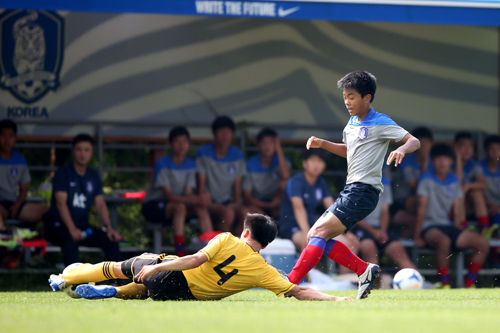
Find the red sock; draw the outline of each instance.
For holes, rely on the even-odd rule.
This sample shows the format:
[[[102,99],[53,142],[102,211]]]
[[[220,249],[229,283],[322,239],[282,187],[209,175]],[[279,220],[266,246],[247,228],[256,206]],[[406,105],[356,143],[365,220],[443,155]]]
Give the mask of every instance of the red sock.
[[[468,221],[467,220],[463,220],[460,224],[461,225],[461,229],[464,230],[466,229],[468,225]]]
[[[482,264],[480,263],[471,262],[469,267],[469,271],[465,279],[465,287],[468,288],[472,287],[475,283],[477,279],[478,274],[482,267]]]
[[[295,284],[299,284],[309,271],[318,264],[323,254],[326,242],[323,238],[317,237],[311,237],[309,243],[306,247],[302,252],[297,262],[290,273],[287,275],[290,281]]]
[[[332,239],[327,242],[327,244],[325,248],[324,255],[331,259],[337,263],[353,271],[358,275],[362,275],[368,267],[368,263],[361,259],[356,255],[344,244],[342,242]]]
[[[449,285],[450,285],[448,271],[448,267],[438,267],[437,269],[438,277],[442,285],[442,286]]]
[[[177,256],[182,257],[186,255],[185,248],[185,244],[184,235],[174,235],[174,242]]]
[[[478,217],[477,219],[479,223],[481,230],[487,229],[489,227],[490,221],[488,216],[480,216],[482,217]]]

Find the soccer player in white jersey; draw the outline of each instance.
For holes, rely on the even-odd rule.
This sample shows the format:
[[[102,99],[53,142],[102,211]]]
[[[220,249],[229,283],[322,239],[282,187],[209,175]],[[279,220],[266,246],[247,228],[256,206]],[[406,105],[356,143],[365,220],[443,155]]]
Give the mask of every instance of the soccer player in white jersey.
[[[372,212],[377,205],[379,196],[383,191],[383,186],[381,181],[383,161],[385,157],[390,140],[401,141],[405,143],[391,152],[387,160],[389,166],[393,161],[397,167],[406,154],[417,150],[420,146],[420,141],[398,125],[389,117],[374,110],[371,105],[376,91],[376,78],[371,74],[365,71],[356,71],[348,74],[338,81],[338,88],[343,89],[344,102],[351,117],[343,132],[343,143],[339,144],[311,136],[306,145],[307,149],[316,148],[322,148],[340,156],[347,158],[348,173],[345,187],[333,205],[329,207],[308,232],[309,243],[302,253],[294,268],[288,275],[291,283],[299,283],[303,278],[320,260],[323,255],[348,268],[357,273],[359,277],[358,299],[366,298],[372,289],[375,278],[379,277],[380,270],[379,266],[365,262],[357,256],[344,244],[333,238],[351,229],[357,222],[362,220]]]

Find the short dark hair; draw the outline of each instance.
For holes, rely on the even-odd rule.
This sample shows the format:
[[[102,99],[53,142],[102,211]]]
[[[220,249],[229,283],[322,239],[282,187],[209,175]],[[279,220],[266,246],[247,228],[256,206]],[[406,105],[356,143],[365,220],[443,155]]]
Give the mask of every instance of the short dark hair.
[[[429,128],[422,126],[414,129],[412,133],[413,136],[419,139],[427,138],[431,140],[431,141],[433,140],[433,136],[432,132]]]
[[[186,127],[182,126],[178,126],[173,128],[172,128],[170,132],[169,133],[169,141],[171,144],[173,140],[177,137],[182,135],[186,135],[188,139],[190,139],[190,135]]]
[[[213,121],[211,126],[212,128],[212,132],[215,133],[218,129],[225,128],[229,128],[234,132],[236,127],[234,122],[230,117],[226,116],[219,116]]]
[[[366,71],[355,71],[346,75],[337,82],[337,87],[344,90],[349,89],[354,89],[359,92],[362,98],[369,94],[372,96],[370,102],[373,102],[377,86],[376,77],[370,73]]]
[[[258,133],[256,138],[257,142],[259,142],[265,137],[271,137],[275,138],[279,135],[277,133],[274,129],[267,127],[265,128],[264,128]]]
[[[496,135],[489,135],[484,142],[484,148],[485,150],[488,149],[489,145],[495,143],[496,143],[500,144],[500,136]]]
[[[72,147],[73,147],[77,146],[75,145],[81,142],[88,142],[92,145],[94,145],[94,141],[92,137],[88,134],[84,133],[82,133],[75,136],[72,141]]]
[[[455,134],[454,142],[456,143],[462,139],[468,139],[473,140],[473,137],[471,132],[465,131],[460,131]]]
[[[9,119],[4,119],[0,121],[0,132],[5,128],[12,129],[17,136],[17,124],[13,121]]]
[[[302,151],[302,157],[304,161],[308,159],[312,156],[316,156],[320,158],[326,163],[327,161],[327,153],[324,149],[314,148],[309,149],[304,148]]]
[[[430,153],[431,159],[442,156],[446,156],[451,158],[453,159],[455,158],[453,150],[449,145],[445,144],[435,144],[431,149]]]
[[[275,223],[269,216],[261,214],[247,214],[244,221],[244,228],[250,230],[252,238],[264,247],[270,243],[277,237],[278,229]]]

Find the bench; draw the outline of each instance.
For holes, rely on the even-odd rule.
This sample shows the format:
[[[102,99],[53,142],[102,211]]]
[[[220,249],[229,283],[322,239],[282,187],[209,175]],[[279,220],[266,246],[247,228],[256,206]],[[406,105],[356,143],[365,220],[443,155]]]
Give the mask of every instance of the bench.
[[[465,256],[466,254],[470,254],[474,253],[470,250],[466,250],[461,252],[456,252],[451,255],[455,258],[456,266],[456,287],[461,288],[464,286],[464,277],[467,273],[467,269],[464,268]],[[406,248],[411,250],[411,257],[412,261],[416,264],[418,263],[418,257],[422,255],[430,255],[434,254],[434,250],[427,248],[420,248],[416,247],[413,240],[407,239],[399,239],[400,243]],[[500,275],[500,270],[492,269],[482,269],[479,275]],[[425,275],[436,275],[437,273],[435,269],[419,269],[420,272]],[[490,239],[489,242],[491,248],[496,247],[500,247],[500,239]]]

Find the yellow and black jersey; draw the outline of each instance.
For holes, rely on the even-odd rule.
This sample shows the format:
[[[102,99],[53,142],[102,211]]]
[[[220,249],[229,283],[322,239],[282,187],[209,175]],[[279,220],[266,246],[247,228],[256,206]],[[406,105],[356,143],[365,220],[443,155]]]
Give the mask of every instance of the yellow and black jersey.
[[[217,300],[251,288],[263,288],[271,291],[280,296],[290,291],[295,285],[283,278],[273,266],[269,265],[259,253],[255,251],[245,242],[229,233],[222,233],[215,237],[200,251],[207,256],[208,261],[196,268],[189,270],[183,271],[185,277],[188,283],[189,288],[194,296],[200,300]]]

